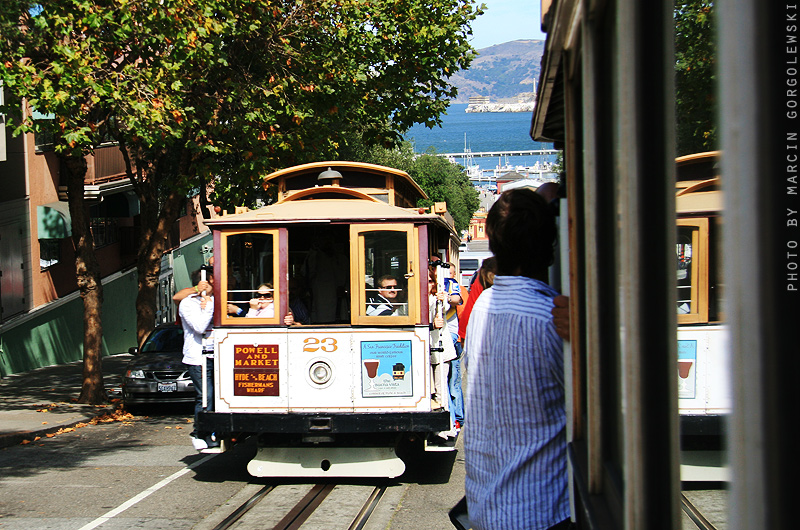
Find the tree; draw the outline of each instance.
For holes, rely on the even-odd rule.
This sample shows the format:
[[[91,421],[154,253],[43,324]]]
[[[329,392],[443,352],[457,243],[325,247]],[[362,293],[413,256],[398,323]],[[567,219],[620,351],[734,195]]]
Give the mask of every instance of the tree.
[[[52,0],[42,12],[29,2],[6,2],[2,8],[9,28],[19,19],[48,28],[68,19],[70,24],[54,33],[65,43],[50,41],[60,54],[83,55],[77,44],[93,51],[81,61],[80,82],[95,88],[91,108],[113,108],[113,117],[83,124],[83,130],[102,126],[118,141],[142,207],[143,235],[138,255],[139,293],[137,300],[137,331],[141,341],[152,326],[163,241],[187,193],[213,188],[212,200],[224,207],[240,204],[259,191],[263,175],[272,170],[321,157],[335,158],[346,145],[348,133],[356,129],[368,145],[394,146],[401,140],[401,133],[415,123],[438,124],[440,115],[457,91],[447,80],[453,72],[467,67],[475,54],[468,42],[470,22],[483,11],[470,0],[399,0],[391,3],[365,0],[197,0],[191,3],[175,0],[109,0],[89,3],[82,0]],[[29,62],[31,79],[50,65],[46,60]],[[28,57],[28,49],[18,48],[11,57]],[[75,134],[67,126],[63,134]]]
[[[88,2],[73,2],[48,5],[48,17],[41,16],[42,9],[34,2],[10,1],[3,3],[0,13],[0,57],[5,58],[1,78],[10,93],[6,111],[17,118],[15,132],[35,132],[51,126],[43,122],[32,122],[29,108],[54,115],[54,149],[66,168],[69,207],[75,248],[77,281],[84,308],[84,359],[82,391],[78,399],[80,403],[98,404],[107,401],[102,375],[101,350],[102,329],[101,310],[103,296],[99,265],[96,258],[87,205],[84,199],[84,180],[87,170],[86,158],[100,142],[102,129],[110,114],[106,94],[113,89],[112,76],[95,76],[96,64],[103,64],[106,74],[112,74],[116,67],[93,45],[92,34],[103,30],[105,22],[101,17],[92,17],[92,4]],[[30,107],[22,107],[23,98]]]
[[[371,146],[364,143],[360,131],[354,130],[345,135],[345,140],[338,154],[344,160],[353,160],[381,165],[401,170],[410,173],[414,165],[416,155],[410,142],[404,141],[392,147],[376,146]]]
[[[417,206],[428,207],[437,202],[446,202],[448,211],[453,218],[455,227],[458,233],[468,228],[470,220],[480,204],[478,192],[469,180],[463,167],[433,153],[416,155],[410,142],[405,141],[392,148],[365,145],[357,135],[348,141],[346,150],[342,152],[345,158],[392,167],[407,172],[430,198],[418,202]]]
[[[460,233],[468,228],[471,217],[479,206],[479,199],[478,192],[469,180],[462,166],[455,164],[444,158],[433,154],[424,154],[415,159],[412,167],[409,173],[426,193],[430,199],[420,202],[419,206],[429,206],[436,202],[447,202],[448,212],[452,215],[456,231]]]
[[[714,37],[715,17],[714,2],[707,0],[682,0],[675,3],[675,81],[676,103],[676,148],[678,156],[704,151],[714,150],[718,146],[716,123],[717,108],[716,89],[716,51]]]
[[[212,201],[223,208],[246,203],[259,193],[262,176],[273,169],[321,158],[337,158],[355,132],[369,145],[394,146],[401,140],[400,133],[415,123],[435,124],[456,89],[446,80],[453,71],[467,67],[474,54],[467,41],[470,23],[481,11],[469,0],[407,0],[391,3],[356,0],[320,0],[309,2],[204,1],[191,5],[156,2],[134,13],[136,43],[127,45],[128,53],[141,56],[147,82],[138,92],[150,95],[137,99],[124,120],[118,120],[115,135],[130,161],[131,173],[137,175],[137,191],[155,183],[155,175],[163,175],[160,185],[176,202],[192,187],[205,195],[206,185],[213,185]],[[137,306],[139,336],[143,339],[154,308],[163,237],[171,223],[166,206],[145,239],[139,253],[140,293]],[[151,106],[156,103],[164,110],[153,123]],[[159,170],[161,163],[172,170]]]

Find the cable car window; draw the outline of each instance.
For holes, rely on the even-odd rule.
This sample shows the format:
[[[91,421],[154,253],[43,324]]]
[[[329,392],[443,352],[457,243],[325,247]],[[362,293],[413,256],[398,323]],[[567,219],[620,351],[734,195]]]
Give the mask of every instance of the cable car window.
[[[289,235],[291,281],[298,288],[305,283],[311,324],[342,324],[350,322],[350,312],[347,288],[350,267],[348,257],[349,235],[345,226],[314,226],[312,227],[291,227]],[[301,291],[293,292],[290,285],[290,296],[305,296]]]
[[[353,286],[354,296],[354,323],[387,324],[397,324],[416,320],[415,302],[418,298],[416,290],[415,272],[417,268],[413,250],[413,226],[398,225],[383,226],[379,227],[353,227],[358,244],[354,248],[353,262],[358,264]]]
[[[709,280],[709,255],[708,218],[699,218],[695,219],[678,219],[678,235],[676,249],[677,301],[678,323],[695,323],[708,322],[709,294],[708,290]]]
[[[223,279],[226,284],[220,291],[222,295],[221,307],[226,308],[226,314],[221,319],[227,324],[277,324],[279,320],[279,291],[277,287],[278,256],[277,247],[277,233],[250,232],[227,234],[223,239],[222,261],[225,272]]]
[[[404,277],[405,271],[400,269],[407,263],[407,242],[405,233],[386,231],[376,231],[364,235],[365,244],[364,265],[366,272],[366,314],[372,316],[386,316],[407,315],[408,311],[406,281]]]

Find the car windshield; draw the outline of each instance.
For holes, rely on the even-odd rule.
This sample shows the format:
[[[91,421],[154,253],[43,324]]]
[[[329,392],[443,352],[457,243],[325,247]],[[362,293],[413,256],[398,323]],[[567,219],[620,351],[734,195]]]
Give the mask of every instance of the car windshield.
[[[183,346],[183,329],[178,327],[174,328],[157,329],[153,331],[143,345],[140,351],[143,352],[174,351],[181,351]]]
[[[460,269],[464,270],[468,269],[471,270],[475,270],[479,268],[479,264],[477,259],[461,259],[459,262]]]

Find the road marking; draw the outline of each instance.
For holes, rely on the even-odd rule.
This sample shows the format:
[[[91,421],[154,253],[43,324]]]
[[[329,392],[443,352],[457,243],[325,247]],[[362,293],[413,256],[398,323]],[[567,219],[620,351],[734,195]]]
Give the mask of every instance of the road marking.
[[[79,530],[91,530],[99,526],[118,515],[160,489],[202,464],[219,455],[217,454],[210,454],[198,461],[180,470],[149,488],[136,495],[116,508],[110,511],[84,526]]]

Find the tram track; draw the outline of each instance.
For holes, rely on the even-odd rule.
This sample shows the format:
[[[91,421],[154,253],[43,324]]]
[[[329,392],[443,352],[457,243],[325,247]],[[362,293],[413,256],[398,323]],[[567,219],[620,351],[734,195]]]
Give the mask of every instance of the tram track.
[[[369,498],[348,529],[349,530],[361,530],[363,529],[387,488],[387,486],[376,486]]]
[[[681,493],[681,503],[683,511],[689,517],[699,530],[717,530],[717,528],[706,518],[698,507],[687,498],[685,494]]]
[[[273,485],[267,485],[260,490],[237,508],[219,524],[212,530],[225,530],[230,528],[238,521],[254,506],[265,496],[273,490],[275,486]]]
[[[264,503],[269,503],[272,495],[277,495],[280,485],[266,485],[243,502],[212,530],[225,530],[239,528],[271,528],[275,530],[298,530],[313,516],[333,517],[333,514],[320,513],[320,508],[334,490],[360,487],[331,483],[317,484],[310,487],[300,499],[290,506],[277,506],[271,510],[263,509]],[[350,506],[344,510],[328,508],[329,512],[338,512],[334,515],[344,524],[336,526],[350,530],[362,530],[366,525],[386,490],[387,485],[378,485],[373,487],[366,499],[357,506]],[[349,526],[342,519],[350,520]]]

